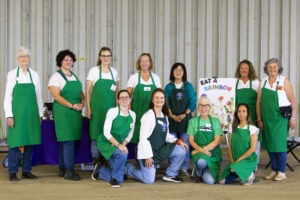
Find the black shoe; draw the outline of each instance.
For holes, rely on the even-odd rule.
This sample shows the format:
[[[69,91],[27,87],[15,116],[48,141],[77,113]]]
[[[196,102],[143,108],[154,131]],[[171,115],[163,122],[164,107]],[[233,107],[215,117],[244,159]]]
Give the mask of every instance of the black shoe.
[[[69,180],[75,181],[79,181],[80,180],[80,176],[77,174],[76,174],[74,170],[66,170],[65,172],[64,179]]]
[[[37,179],[37,176],[34,175],[30,172],[23,172],[22,174],[22,178],[27,179]]]
[[[9,180],[12,182],[16,182],[20,179],[18,179],[16,173],[9,173]]]
[[[125,181],[129,180],[128,179],[128,176],[124,174],[123,179]]]
[[[118,188],[116,187],[120,187],[120,185],[117,181],[116,179],[112,178],[111,177],[110,183],[111,187]]]
[[[183,182],[183,179],[177,176],[170,176],[165,175],[161,178],[165,181],[170,182],[180,183]]]
[[[101,166],[100,163],[97,163],[95,166],[93,171],[91,175],[92,180],[97,180],[98,179]]]
[[[65,174],[65,170],[63,169],[59,169],[58,177],[59,176],[60,177],[64,177]]]

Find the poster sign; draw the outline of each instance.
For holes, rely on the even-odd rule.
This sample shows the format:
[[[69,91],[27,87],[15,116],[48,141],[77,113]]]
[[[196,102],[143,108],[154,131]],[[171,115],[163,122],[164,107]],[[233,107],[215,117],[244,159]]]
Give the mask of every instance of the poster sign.
[[[209,98],[211,102],[212,107],[211,105],[210,115],[214,117],[216,117],[220,120],[223,132],[224,131],[228,131],[229,128],[232,124],[235,108],[235,86],[236,82],[235,78],[201,78],[199,81],[198,97],[199,99],[202,95],[206,95]]]

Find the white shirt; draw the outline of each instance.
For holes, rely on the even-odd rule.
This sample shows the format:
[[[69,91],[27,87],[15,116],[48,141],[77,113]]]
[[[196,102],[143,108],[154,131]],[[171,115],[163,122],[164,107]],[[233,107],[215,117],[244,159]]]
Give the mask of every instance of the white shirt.
[[[271,90],[276,91],[277,83],[278,82],[279,82],[278,86],[282,89],[277,89],[278,97],[279,107],[290,106],[291,104],[288,98],[284,89],[284,81],[286,77],[282,76],[283,75],[278,75],[276,80],[273,84],[273,87],[271,87],[269,82],[268,79],[270,77],[266,77],[262,80],[262,84],[261,87],[263,88],[265,81],[267,81],[265,87],[267,89]]]
[[[93,82],[93,86],[99,79],[99,66],[95,66],[90,69],[88,74],[87,79],[88,80]],[[101,72],[102,79],[105,79],[112,80],[114,77],[114,81],[117,82],[120,80],[118,73],[116,69],[112,67],[110,67],[111,71],[113,75],[113,78],[112,77],[110,72],[106,73]]]
[[[127,88],[135,88],[138,83],[139,79],[138,81],[139,76],[139,72],[138,72],[134,74],[130,76],[130,77],[127,83]],[[156,74],[151,72],[155,85],[157,88],[161,88],[161,82],[159,76]],[[141,76],[140,80],[140,84],[148,85],[152,85],[153,84],[152,81],[151,77],[147,80],[149,81],[144,81]]]
[[[52,86],[56,86],[56,87],[60,88],[61,91],[64,87],[66,83],[66,81],[62,75],[58,72],[55,72],[51,77],[49,80],[48,87]],[[66,77],[68,81],[77,81],[76,77],[72,74],[71,76],[64,76]]]
[[[149,140],[147,139],[151,136],[154,129],[156,125],[156,121],[154,112],[151,108],[151,110],[149,110],[142,116],[141,121],[140,133],[138,146],[137,158],[139,159],[143,159],[152,158],[153,156],[153,154],[151,144]],[[169,133],[169,129],[167,129],[166,142],[174,143],[177,139],[176,137]],[[167,120],[167,127],[169,127],[168,118],[166,118]],[[164,116],[162,112],[161,114],[163,116]]]
[[[119,108],[118,107],[114,107],[109,109],[106,115],[104,126],[104,135],[107,139],[108,140],[113,137],[111,134],[111,129],[113,121],[118,115]],[[136,115],[133,111],[129,110],[130,116],[131,116],[133,120],[132,124],[130,124],[131,129],[128,135],[125,140],[128,142],[130,142],[132,138],[133,134],[136,117]],[[125,117],[129,116],[124,115],[120,110],[120,115]]]
[[[245,83],[241,80],[240,79],[237,87],[237,89],[243,89],[250,88],[250,80],[249,80]],[[259,81],[260,80],[254,79],[256,80],[252,80],[252,90],[253,88],[256,92],[258,91]],[[236,81],[238,80],[237,78]]]
[[[17,71],[18,67],[15,69],[10,71],[7,76],[7,81],[5,93],[4,102],[5,117],[7,118],[9,117],[13,117],[12,106],[12,104],[13,90],[16,83],[16,79]],[[38,107],[39,111],[39,114],[42,118],[43,112],[43,100],[41,94],[40,81],[38,73],[30,68],[29,69],[31,73],[32,79],[32,80],[35,86],[35,90],[36,94]],[[19,71],[18,83],[31,83],[29,72],[25,75],[21,69],[21,67]]]
[[[178,84],[174,83],[176,84],[174,84],[176,89],[181,89],[183,86],[183,82],[182,82]]]
[[[255,126],[250,124],[249,126],[250,136],[254,134],[258,134],[259,132],[259,128],[258,128]],[[230,134],[232,134],[232,126],[230,126],[229,131]],[[240,129],[244,129],[247,130],[248,126],[247,124],[246,126],[245,126],[242,128]],[[239,124],[237,127],[238,128],[240,128]]]

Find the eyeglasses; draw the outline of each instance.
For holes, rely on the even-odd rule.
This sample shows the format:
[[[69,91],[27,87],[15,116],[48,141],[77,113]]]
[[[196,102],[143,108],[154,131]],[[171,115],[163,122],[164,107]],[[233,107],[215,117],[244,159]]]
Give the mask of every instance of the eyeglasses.
[[[210,107],[210,104],[198,104],[198,107],[201,108],[206,108]]]
[[[108,58],[112,57],[112,55],[100,55],[100,57]]]
[[[176,69],[173,71],[178,72],[183,72],[183,69]]]
[[[125,100],[129,99],[129,96],[122,96],[118,98],[121,100]]]
[[[18,56],[18,58],[29,58],[29,55],[25,55],[23,56]]]

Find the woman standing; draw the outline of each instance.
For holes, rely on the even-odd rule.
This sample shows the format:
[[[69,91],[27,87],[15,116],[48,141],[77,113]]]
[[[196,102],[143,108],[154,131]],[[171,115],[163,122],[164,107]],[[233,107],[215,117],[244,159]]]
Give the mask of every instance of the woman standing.
[[[177,137],[181,138],[189,147],[189,143],[188,139],[187,130],[189,119],[192,117],[191,114],[194,110],[196,105],[196,96],[195,91],[191,83],[187,82],[186,66],[182,63],[174,63],[171,69],[170,76],[170,82],[165,88],[166,97],[168,102],[169,108],[169,125],[170,133]],[[189,177],[188,168],[189,161],[190,155],[190,151],[188,150],[186,157],[181,167],[181,173]]]
[[[257,126],[256,101],[257,103],[257,93],[259,82],[254,68],[251,62],[250,61],[245,59],[239,63],[238,67],[235,73],[235,78],[237,78],[236,89],[236,105],[238,105],[242,103],[246,103],[249,107],[252,121],[255,126]],[[262,138],[262,131],[259,131],[258,139],[256,147],[256,152],[258,160],[259,162],[260,152],[260,146]],[[256,168],[255,172],[258,169]]]
[[[220,184],[228,184],[235,180],[239,176],[244,186],[253,184],[254,175],[253,171],[254,171],[257,165],[257,156],[255,152],[258,134],[259,131],[258,128],[251,124],[250,111],[248,104],[242,103],[237,106],[235,113],[234,120],[232,126],[232,130],[229,130],[230,133],[229,138],[229,145],[228,150],[230,161],[225,169],[222,173],[220,177]]]
[[[99,55],[97,65],[89,70],[86,86],[87,117],[90,119],[90,127],[91,151],[94,165],[99,161],[100,155],[97,145],[96,141],[99,135],[103,133],[103,128],[106,114],[109,109],[115,107],[116,103],[116,94],[118,94],[119,88],[119,76],[117,70],[109,66],[111,61],[112,53],[111,49],[107,47],[102,47],[99,52]]]
[[[130,76],[127,85],[127,89],[132,97],[132,102],[131,106],[132,110],[136,113],[136,123],[133,137],[131,141],[132,143],[137,144],[139,140],[140,124],[140,120],[144,113],[148,110],[148,106],[150,101],[150,97],[152,92],[155,88],[161,88],[160,80],[159,76],[149,71],[153,69],[153,64],[151,56],[149,53],[142,53],[139,57],[136,63],[136,70],[140,71]]]
[[[221,137],[223,134],[220,122],[218,118],[212,117],[209,114],[211,107],[209,100],[206,96],[202,96],[198,102],[198,109],[201,115],[190,120],[188,128],[189,141],[194,150],[192,152],[192,159],[196,166],[196,172],[199,179],[202,177],[203,182],[207,184],[214,184],[218,179],[220,167],[222,160],[222,156],[221,151],[219,145],[221,142]]]
[[[41,144],[41,126],[40,126],[43,109],[43,101],[41,95],[40,80],[37,72],[29,68],[30,57],[30,53],[28,49],[24,47],[17,48],[17,55],[18,67],[8,73],[5,94],[4,103],[5,117],[7,118],[8,128],[7,142],[9,147],[8,154],[8,165],[9,181],[18,181],[17,175],[19,163],[20,153],[19,147],[24,146],[22,173],[22,178],[33,179],[37,179],[37,177],[31,173],[32,145]]]
[[[56,62],[59,70],[53,74],[49,81],[48,87],[54,99],[54,119],[56,135],[57,139],[60,143],[59,164],[59,176],[63,177],[68,180],[72,180],[76,181],[80,179],[79,175],[75,173],[74,169],[75,159],[75,140],[81,140],[81,135],[82,117],[81,112],[84,105],[84,95],[82,91],[82,85],[78,78],[71,70],[76,59],[74,53],[69,50],[63,50],[58,53],[56,57]]]
[[[151,101],[149,105],[149,109],[143,116],[141,120],[141,126],[140,139],[138,144],[138,148],[137,157],[140,165],[140,169],[139,169],[128,163],[127,166],[126,174],[145,183],[150,184],[154,183],[155,179],[156,170],[156,166],[168,158],[170,164],[166,171],[166,172],[162,179],[165,181],[174,182],[178,183],[183,181],[183,179],[177,176],[181,165],[186,155],[187,146],[181,139],[179,140],[169,133],[168,126],[168,119],[167,121],[168,109],[166,103],[166,99],[163,89],[158,88],[153,91],[151,97]]]
[[[124,170],[128,155],[128,150],[126,146],[130,141],[133,135],[134,126],[136,117],[134,112],[129,109],[131,98],[127,90],[121,90],[118,94],[117,98],[118,100],[119,106],[114,108],[109,109],[107,113],[105,122],[104,127],[104,134],[99,135],[97,142],[98,148],[99,150],[106,160],[109,160],[110,166],[111,167],[101,166],[101,163],[96,166],[92,175],[92,179],[95,180],[99,177],[103,180],[109,182],[112,187],[120,187],[120,184],[123,182]]]
[[[295,120],[295,102],[293,90],[289,80],[285,77],[281,75],[283,70],[283,69],[279,60],[275,58],[272,58],[265,62],[264,72],[269,76],[260,81],[257,100],[257,119],[259,128],[264,131],[263,134],[263,141],[262,146],[268,151],[271,163],[272,172],[264,179],[271,180],[275,180],[277,181],[286,179],[285,168],[286,168],[287,152],[287,134],[288,126],[292,129],[294,129],[296,125]]]

